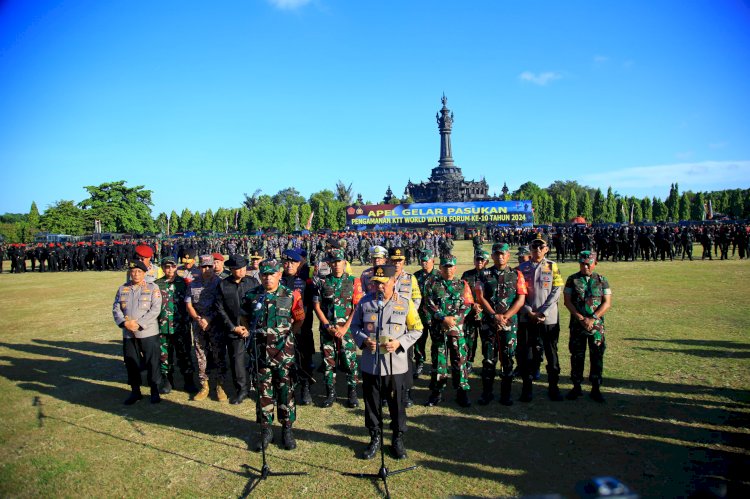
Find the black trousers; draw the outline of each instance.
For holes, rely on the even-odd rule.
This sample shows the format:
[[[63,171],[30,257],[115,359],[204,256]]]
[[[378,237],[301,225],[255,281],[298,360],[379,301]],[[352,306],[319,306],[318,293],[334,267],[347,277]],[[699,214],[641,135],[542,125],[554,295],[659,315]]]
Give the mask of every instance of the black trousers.
[[[247,367],[248,357],[245,345],[245,338],[239,337],[232,334],[227,335],[227,345],[229,357],[229,363],[234,387],[237,394],[243,392],[247,393],[247,388],[248,374]]]
[[[123,339],[123,355],[127,371],[128,383],[132,388],[139,388],[141,385],[141,366],[144,365],[147,373],[147,381],[150,387],[157,387],[161,380],[160,363],[160,344],[158,335],[154,335],[146,338],[127,338]]]
[[[560,369],[558,351],[558,345],[560,330],[559,323],[550,325],[540,324],[533,324],[526,322],[519,322],[517,359],[524,379],[535,374],[541,365],[543,352],[547,362],[546,368],[549,380],[556,383],[559,377]]]
[[[390,427],[393,431],[405,432],[407,419],[405,406],[406,390],[406,380],[412,375],[409,373],[381,376],[362,372],[363,390],[365,405],[365,426],[370,431],[378,429],[380,425],[380,418],[379,411],[382,398],[387,402],[391,420]]]

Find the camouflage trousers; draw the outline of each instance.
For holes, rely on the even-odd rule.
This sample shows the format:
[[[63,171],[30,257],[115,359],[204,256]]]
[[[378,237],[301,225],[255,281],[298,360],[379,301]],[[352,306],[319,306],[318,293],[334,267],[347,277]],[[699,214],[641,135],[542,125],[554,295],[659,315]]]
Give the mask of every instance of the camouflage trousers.
[[[332,336],[327,332],[321,331],[320,336],[321,350],[323,359],[324,371],[324,381],[326,385],[331,386],[335,385],[337,366],[340,366],[345,373],[346,371],[347,386],[352,387],[356,387],[358,380],[358,371],[359,367],[356,352],[356,348],[351,333],[347,332],[342,338],[336,338]]]
[[[470,390],[468,379],[468,372],[466,358],[466,341],[463,335],[459,336],[447,336],[441,331],[433,331],[431,337],[432,341],[431,346],[432,368],[431,375],[430,390],[443,392],[447,384],[449,375],[448,364],[448,359],[450,358],[452,384],[454,389]]]
[[[509,331],[501,330],[497,330],[494,324],[483,324],[480,334],[481,335],[483,360],[482,365],[482,380],[494,380],[496,373],[496,366],[499,359],[501,366],[500,378],[512,377],[514,362],[515,352],[517,344],[517,324],[513,323]]]
[[[174,371],[174,362],[176,356],[176,361],[181,374],[185,377],[192,374],[194,370],[191,357],[191,341],[189,328],[178,328],[173,334],[160,334],[160,370],[163,375],[172,375]]]
[[[464,336],[466,340],[467,361],[469,364],[473,364],[475,357],[478,342],[482,325],[480,320],[466,320],[464,323]]]
[[[274,404],[277,409],[278,419],[281,424],[292,423],[296,420],[296,409],[294,397],[294,387],[292,376],[294,365],[294,357],[286,357],[280,364],[272,367],[261,365],[258,371],[260,404],[256,408],[257,421],[264,426],[270,426],[274,420]]]
[[[569,349],[571,356],[571,379],[574,384],[580,384],[583,380],[586,352],[587,345],[590,353],[590,364],[589,381],[601,383],[603,371],[603,359],[606,347],[606,340],[604,334],[600,345],[595,345],[595,340],[593,335],[589,334],[581,328],[571,327],[570,330]]]
[[[209,379],[208,371],[218,369],[218,379],[219,383],[223,383],[227,373],[226,352],[226,339],[221,329],[212,325],[204,332],[193,322],[194,349],[198,366],[198,376],[201,383]]]

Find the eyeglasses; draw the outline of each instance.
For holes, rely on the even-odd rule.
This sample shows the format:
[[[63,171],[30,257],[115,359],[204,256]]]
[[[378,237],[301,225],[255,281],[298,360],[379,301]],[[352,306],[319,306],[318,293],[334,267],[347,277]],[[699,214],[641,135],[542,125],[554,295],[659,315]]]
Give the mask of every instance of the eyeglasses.
[[[171,264],[167,263],[169,264],[164,264],[163,267],[166,268],[176,268],[176,265],[175,264]]]

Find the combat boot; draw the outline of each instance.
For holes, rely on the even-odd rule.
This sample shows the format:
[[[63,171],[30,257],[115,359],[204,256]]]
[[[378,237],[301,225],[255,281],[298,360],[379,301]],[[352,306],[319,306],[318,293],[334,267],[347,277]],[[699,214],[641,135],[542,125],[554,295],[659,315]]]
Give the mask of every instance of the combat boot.
[[[228,397],[223,388],[223,387],[220,382],[218,382],[216,388],[216,392],[217,400],[220,402],[226,402],[228,399]]]
[[[403,440],[403,432],[395,431],[393,434],[393,436],[391,448],[393,455],[396,459],[403,459],[407,457],[405,446]]]
[[[413,407],[415,403],[412,397],[412,389],[408,389],[406,392],[406,396],[405,407],[409,408]]]
[[[520,398],[519,396],[519,401],[524,402],[528,402],[532,401],[533,397],[532,391],[533,389],[533,377],[525,376],[523,380],[522,391]]]
[[[484,406],[489,404],[494,399],[493,388],[493,379],[482,378],[483,391],[478,401],[478,404]]]
[[[555,374],[548,374],[549,383],[548,396],[551,401],[559,402],[564,400],[564,399],[560,392],[558,385],[559,375]]]
[[[131,393],[128,398],[124,401],[124,405],[133,405],[144,397],[142,395],[139,387],[132,386],[131,389]]]
[[[442,396],[440,392],[436,390],[432,390],[432,391],[425,405],[428,407],[433,407],[439,404],[442,400]]]
[[[195,385],[192,374],[187,374],[189,375],[184,375],[184,391],[188,393],[194,394],[198,392],[199,388]]]
[[[590,398],[595,401],[599,403],[604,403],[605,400],[600,390],[601,380],[592,380],[592,388],[590,394]]]
[[[471,402],[468,396],[468,391],[464,389],[459,389],[457,393],[457,399],[456,399],[458,406],[466,408],[471,407]]]
[[[501,387],[500,404],[507,406],[513,406],[513,401],[511,395],[512,382],[513,378],[509,376],[502,378],[501,383]]]
[[[302,380],[301,384],[300,405],[310,405],[313,401],[310,392],[310,385],[309,380]]]
[[[326,398],[322,403],[321,407],[326,408],[331,408],[335,401],[335,389],[333,385],[326,385],[326,390],[327,394]]]
[[[235,405],[241,404],[242,402],[248,398],[248,395],[246,391],[242,390],[238,392],[236,396],[230,400],[230,404]]]
[[[370,430],[370,441],[366,448],[363,451],[361,455],[363,459],[368,460],[373,458],[377,452],[381,445],[381,438],[379,429]]]
[[[583,395],[583,394],[580,383],[574,383],[573,388],[566,394],[565,398],[569,400],[575,400],[579,397]]]
[[[161,402],[160,391],[158,385],[155,383],[151,385],[150,392],[150,401],[152,404],[156,404]]]
[[[420,362],[415,365],[413,376],[414,379],[418,379],[423,373],[424,366],[423,362]]]
[[[172,390],[173,386],[168,377],[163,375],[162,380],[162,381],[158,390],[160,394],[165,394],[163,395],[169,394]]]
[[[194,394],[193,399],[195,401],[202,401],[206,399],[208,397],[209,393],[209,387],[207,379],[206,381],[201,381],[201,386],[200,390],[196,393]]]
[[[292,423],[286,422],[282,428],[282,444],[285,450],[293,450],[297,447],[295,439],[292,432]]]
[[[359,406],[359,403],[356,390],[356,387],[348,387],[348,399],[347,404],[349,408],[355,408]]]
[[[262,427],[261,434],[255,445],[255,450],[259,451],[267,449],[268,445],[273,442],[274,439],[273,432],[270,426],[263,425]]]

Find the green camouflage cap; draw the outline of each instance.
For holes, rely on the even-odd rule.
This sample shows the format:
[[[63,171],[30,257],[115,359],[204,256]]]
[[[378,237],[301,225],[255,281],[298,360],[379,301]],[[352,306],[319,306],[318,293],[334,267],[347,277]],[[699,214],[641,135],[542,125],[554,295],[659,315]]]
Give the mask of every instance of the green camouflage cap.
[[[177,265],[177,262],[175,258],[171,256],[166,256],[161,259],[160,264],[163,266],[168,263],[170,263],[176,265]]]
[[[504,252],[508,252],[510,251],[510,247],[508,243],[499,242],[495,242],[492,247],[492,251],[493,253]]]
[[[427,261],[431,260],[434,256],[433,251],[429,249],[426,249],[421,251],[420,256],[420,261],[424,262]]]
[[[580,251],[578,258],[579,263],[583,263],[587,264],[592,265],[596,263],[596,253],[588,250]]]
[[[278,272],[282,270],[282,266],[274,259],[267,259],[260,262],[259,273],[262,274],[270,274]]]
[[[517,256],[521,257],[522,256],[527,256],[531,254],[530,250],[528,246],[520,246],[518,249]]]
[[[326,261],[330,262],[341,261],[346,260],[344,250],[342,249],[331,249],[326,259]]]
[[[440,266],[456,266],[457,262],[457,260],[455,256],[449,255],[447,256],[442,256],[440,259]]]
[[[479,250],[474,253],[474,258],[476,259],[489,260],[490,256],[488,252],[485,250]]]

